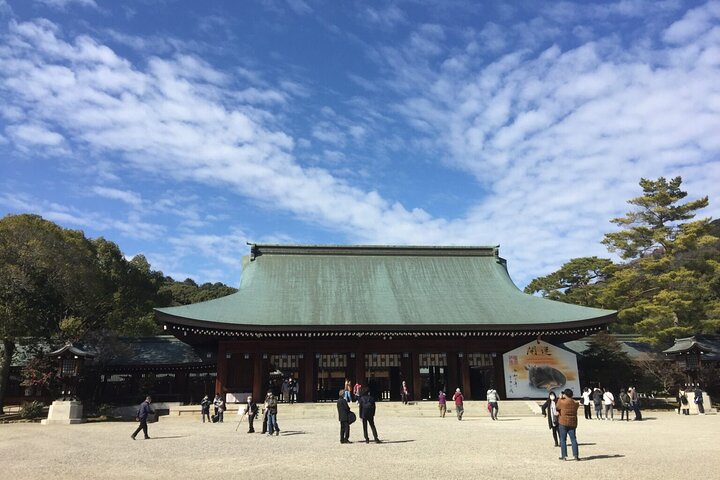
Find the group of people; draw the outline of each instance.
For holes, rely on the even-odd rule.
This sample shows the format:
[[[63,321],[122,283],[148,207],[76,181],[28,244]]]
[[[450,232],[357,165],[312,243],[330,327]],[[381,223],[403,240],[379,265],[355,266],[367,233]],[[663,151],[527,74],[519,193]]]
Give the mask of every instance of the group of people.
[[[296,402],[299,389],[299,384],[293,377],[289,377],[284,379],[281,385],[281,391],[282,399],[284,402],[292,404]]]
[[[368,388],[360,386],[357,391],[357,400],[358,408],[363,427],[363,432],[365,443],[369,443],[368,424],[371,429],[375,443],[381,443],[377,431],[374,421],[376,409],[376,400],[371,394]],[[339,397],[337,401],[338,419],[340,423],[340,444],[346,444],[353,443],[349,440],[350,430],[350,425],[357,419],[356,415],[352,412],[348,398],[349,391],[342,388],[339,392]]]
[[[705,415],[703,397],[703,392],[699,384],[694,386],[688,385],[678,387],[678,391],[677,398],[678,406],[677,408],[678,414],[690,415],[690,403],[688,397],[689,394],[693,394],[693,403],[696,405],[699,415]]]
[[[279,436],[280,431],[277,420],[278,410],[278,401],[272,391],[268,391],[262,407],[263,422],[262,429],[262,434]],[[253,400],[252,396],[248,395],[244,408],[239,408],[238,413],[241,422],[244,417],[247,417],[248,425],[248,434],[255,433],[254,424],[255,419],[260,415],[260,407]]]
[[[224,413],[226,409],[226,405],[224,400],[218,392],[212,402],[206,394],[200,402],[201,409],[202,421],[204,424],[206,420],[211,423],[223,423],[224,417]],[[214,414],[211,418],[210,411],[210,407],[214,406]]]
[[[499,394],[494,388],[490,388],[486,394],[488,412],[490,413],[491,417],[494,421],[498,419],[499,403]],[[456,388],[452,398],[455,405],[455,409],[458,420],[461,421],[464,413],[464,397],[460,388]],[[438,393],[438,405],[441,417],[444,418],[447,411],[447,396],[444,391],[440,390]]]
[[[640,407],[640,399],[635,387],[630,387],[626,390],[621,388],[617,398],[609,389],[597,387],[593,389],[587,387],[583,390],[582,399],[585,419],[592,420],[592,407],[594,407],[595,418],[599,420],[614,420],[614,411],[616,407],[620,407],[621,413],[620,420],[630,421],[629,415],[631,411],[634,412],[634,420],[638,421],[642,420],[642,413]]]

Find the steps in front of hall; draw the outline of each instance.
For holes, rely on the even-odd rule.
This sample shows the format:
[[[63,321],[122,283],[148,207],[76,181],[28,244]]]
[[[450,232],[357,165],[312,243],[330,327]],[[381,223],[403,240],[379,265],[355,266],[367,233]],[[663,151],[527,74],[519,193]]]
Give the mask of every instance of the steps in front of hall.
[[[400,402],[377,402],[376,416],[420,417],[439,417],[439,411],[437,402],[431,401],[420,401],[405,405]],[[278,418],[294,419],[299,418],[337,418],[337,410],[334,402],[322,403],[299,403],[293,404],[279,403],[278,408]],[[537,400],[507,400],[499,402],[499,415],[503,417],[519,417],[540,415],[541,411]],[[167,416],[160,417],[160,421],[200,421],[201,416],[199,405],[182,406],[172,407]],[[464,405],[464,417],[490,417],[486,401],[466,401]],[[243,404],[230,404],[225,414],[225,421],[231,421],[237,418],[238,408],[244,408]],[[448,401],[448,416],[455,416],[454,404]],[[352,403],[351,408],[354,412],[358,412],[357,403]]]

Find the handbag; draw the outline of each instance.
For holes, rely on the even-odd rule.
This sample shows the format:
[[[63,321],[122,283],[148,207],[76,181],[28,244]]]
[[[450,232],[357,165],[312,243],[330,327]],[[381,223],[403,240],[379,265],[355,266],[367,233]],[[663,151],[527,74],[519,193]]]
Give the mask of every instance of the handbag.
[[[348,413],[348,424],[353,424],[357,419],[357,417],[355,413],[351,411],[349,412]]]

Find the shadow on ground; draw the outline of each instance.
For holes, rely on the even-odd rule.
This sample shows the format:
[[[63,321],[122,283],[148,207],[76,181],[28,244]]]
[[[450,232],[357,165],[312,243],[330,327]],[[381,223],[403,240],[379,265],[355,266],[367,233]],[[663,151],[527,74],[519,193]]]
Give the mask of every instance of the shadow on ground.
[[[585,457],[581,457],[581,461],[599,460],[603,459],[620,458],[624,458],[625,456],[626,455],[614,454],[607,454],[603,455],[594,455]]]

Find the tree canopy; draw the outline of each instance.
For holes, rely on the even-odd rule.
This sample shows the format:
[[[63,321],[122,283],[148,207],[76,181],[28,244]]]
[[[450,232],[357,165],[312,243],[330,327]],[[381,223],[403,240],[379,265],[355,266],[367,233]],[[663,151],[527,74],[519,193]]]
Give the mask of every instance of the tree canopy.
[[[2,356],[0,360],[0,413],[16,339],[23,337],[43,337],[74,341],[89,336],[116,335],[137,336],[158,334],[160,330],[154,319],[153,308],[191,303],[227,295],[237,290],[220,283],[199,286],[190,279],[179,283],[157,271],[153,271],[144,256],[138,255],[128,261],[116,244],[103,238],[87,239],[82,231],[65,229],[36,215],[7,215],[0,220],[0,339],[2,343]]]
[[[623,217],[611,220],[620,230],[606,234],[603,242],[611,252],[617,252],[622,261],[616,263],[609,259],[590,257],[572,259],[552,274],[533,280],[524,290],[529,293],[538,293],[545,297],[565,302],[618,310],[618,323],[611,326],[612,331],[620,333],[637,333],[658,346],[670,346],[674,338],[700,333],[716,333],[720,330],[720,223],[707,219],[694,220],[697,211],[708,205],[708,197],[682,203],[688,192],[681,190],[682,179],[677,177],[669,181],[662,177],[657,180],[640,180],[643,196],[631,199],[628,203],[636,207]]]

